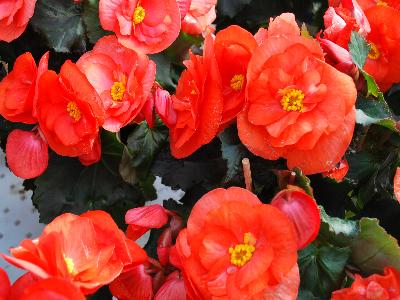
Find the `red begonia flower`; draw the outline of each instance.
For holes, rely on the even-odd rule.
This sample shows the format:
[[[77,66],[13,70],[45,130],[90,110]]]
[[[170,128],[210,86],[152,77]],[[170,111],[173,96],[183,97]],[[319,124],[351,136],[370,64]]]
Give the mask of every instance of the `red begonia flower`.
[[[105,120],[103,126],[107,131],[117,132],[124,126],[130,123],[140,112],[144,106],[151,92],[155,77],[156,67],[154,62],[150,60],[146,55],[139,55],[134,51],[126,48],[119,44],[116,36],[106,36],[98,41],[92,50],[86,53],[78,60],[77,65],[84,74],[100,96],[105,110]]]
[[[37,122],[36,117],[35,110],[37,94],[37,86],[40,76],[47,70],[48,64],[48,52],[41,58],[38,68],[31,53],[27,52],[16,59],[13,69],[0,83],[0,114],[5,118],[13,122],[20,122],[29,124],[33,124]]]
[[[303,190],[293,186],[281,191],[272,199],[271,204],[287,215],[287,216],[293,223],[296,230],[298,249],[302,249],[309,245],[317,237],[319,230],[321,221],[320,220],[320,212],[314,199]]]
[[[39,92],[37,106],[37,116],[41,130],[51,148],[59,155],[75,157],[87,154],[91,151],[94,143],[98,136],[99,128],[103,123],[104,119],[104,111],[99,97],[94,89],[81,71],[71,61],[67,61],[62,66],[59,75],[52,71],[46,71],[41,77],[39,83]]]
[[[214,46],[215,50],[215,55],[218,65],[222,81],[222,86],[224,106],[223,111],[221,129],[222,129],[233,120],[242,109],[245,103],[245,91],[247,82],[246,77],[248,64],[254,50],[257,46],[257,42],[251,33],[238,26],[233,25],[217,33]]]
[[[166,266],[169,262],[169,258],[171,249],[173,246],[172,231],[173,230],[169,227],[164,230],[160,236],[157,241],[157,256],[159,261],[161,265]]]
[[[366,10],[373,7],[378,6],[387,6],[392,7],[398,9],[400,9],[400,1],[398,0],[357,0],[362,9]]]
[[[8,300],[8,296],[10,291],[10,281],[6,272],[1,267],[0,269],[0,300]]]
[[[135,240],[142,236],[146,232],[150,229],[155,228],[160,228],[164,226],[168,221],[168,214],[165,208],[158,204],[153,205],[135,208],[128,210],[125,216],[125,221],[128,225],[127,234],[128,238]]]
[[[275,34],[270,36],[256,49],[250,62],[247,77],[247,109],[238,115],[238,130],[241,141],[251,152],[266,159],[274,160],[280,157],[286,158],[289,168],[300,167],[306,175],[327,171],[333,168],[343,156],[351,140],[355,124],[355,104],[357,93],[353,80],[324,62],[322,51],[317,42],[313,39],[301,37],[300,30],[295,24],[294,15],[287,14],[277,18],[291,19],[293,25],[289,31],[287,25],[281,35],[278,27]]]
[[[48,146],[46,141],[42,137],[38,131],[25,131],[17,129],[11,132],[7,138],[6,151],[6,157],[8,165],[12,172],[17,176],[24,179],[34,178],[42,174],[47,169],[48,163]]]
[[[183,19],[189,11],[192,0],[177,0],[177,3],[180,11],[181,17],[181,19]]]
[[[371,47],[364,69],[368,73],[373,76],[380,88],[384,92],[386,91],[393,85],[391,84],[400,82],[400,68],[396,67],[400,64],[400,49],[398,46],[400,42],[400,29],[398,25],[398,21],[400,18],[400,10],[397,10],[390,7],[376,6],[366,11],[366,15],[371,25],[371,31],[366,38]]]
[[[145,264],[140,264],[134,268],[129,271],[122,274],[111,283],[109,287],[112,294],[120,300],[131,300],[135,299],[146,300],[153,300],[153,292],[152,277],[147,272]]]
[[[160,288],[157,293],[154,297],[154,300],[185,300],[187,299],[186,294],[185,284],[178,271],[175,271],[169,275],[164,283]]]
[[[400,203],[400,170],[399,166],[396,170],[396,171],[394,179],[394,194],[398,202]]]
[[[147,258],[145,252],[136,244],[127,240],[123,233],[108,214],[102,211],[90,211],[80,216],[69,214],[64,214],[58,217],[44,228],[42,235],[37,240],[23,240],[19,246],[10,250],[12,257],[4,255],[5,260],[16,266],[28,270],[38,277],[44,279],[51,277],[70,279],[85,294],[91,294],[101,287],[108,284],[118,277],[125,266],[133,266],[144,262]]]
[[[190,60],[183,62],[187,68],[182,74],[179,80],[175,96],[172,97],[173,107],[177,116],[176,124],[170,128],[170,143],[172,155],[177,158],[183,158],[189,156],[202,146],[208,143],[217,135],[222,117],[223,103],[222,86],[217,63],[214,52],[212,35],[208,35],[205,41],[203,57],[190,53]]]
[[[171,127],[175,125],[177,120],[177,115],[173,107],[173,104],[171,96],[168,91],[164,90],[160,88],[156,88],[154,95],[154,102],[156,112],[167,127]]]
[[[335,180],[335,181],[340,182],[344,179],[349,170],[349,165],[346,159],[342,159],[335,167],[327,172],[322,173],[323,177],[328,177]]]
[[[19,37],[25,30],[31,17],[33,16],[36,3],[37,0],[6,0],[0,2],[0,41],[10,42]]]
[[[244,189],[233,187],[228,189],[216,189],[203,196],[194,206],[188,220],[187,228],[180,232],[176,244],[176,250],[178,254],[187,292],[189,299],[230,299],[234,300],[245,299],[277,299],[278,293],[282,293],[284,285],[287,292],[285,297],[280,299],[291,300],[296,299],[299,286],[299,273],[297,267],[297,245],[295,231],[292,223],[286,215],[273,206],[262,203],[255,195]]]
[[[83,166],[89,166],[98,162],[101,160],[101,144],[100,135],[95,141],[92,147],[92,150],[87,154],[86,154],[79,156],[79,160]]]
[[[210,25],[213,23],[216,18],[216,14],[215,7],[217,3],[217,0],[192,0],[190,6],[189,10],[182,21],[182,31],[191,34],[204,34],[213,30]]]
[[[400,272],[395,269],[390,267],[386,267],[383,275],[375,274],[367,278],[363,278],[359,275],[355,274],[355,280],[351,287],[343,289],[333,292],[331,300],[375,300],[381,300],[396,299],[400,294]]]
[[[181,15],[176,0],[100,0],[99,5],[99,13],[101,25],[104,29],[114,31],[116,34],[120,43],[126,47],[146,54],[157,53],[162,51],[171,45],[179,35],[181,24]]]

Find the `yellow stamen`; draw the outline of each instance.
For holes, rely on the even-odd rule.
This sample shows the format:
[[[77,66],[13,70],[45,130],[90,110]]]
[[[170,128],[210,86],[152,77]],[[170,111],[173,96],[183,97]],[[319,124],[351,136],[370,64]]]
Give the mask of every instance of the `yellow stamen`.
[[[389,6],[387,2],[381,0],[377,0],[377,4],[376,2],[377,6]]]
[[[295,89],[289,88],[291,89],[286,89],[282,90],[283,94],[281,101],[282,108],[286,111],[295,111],[304,112],[304,110],[303,101],[305,97],[304,93],[300,90],[299,89]]]
[[[369,53],[368,56],[370,59],[377,60],[380,56],[380,52],[378,48],[375,43],[370,42],[370,44],[371,48]]]
[[[64,260],[66,264],[67,270],[68,273],[72,275],[75,273],[74,267],[75,267],[73,260],[71,258],[67,257],[64,256]]]
[[[138,24],[142,23],[146,15],[145,9],[141,6],[139,5],[135,8],[133,16],[133,21],[134,25],[138,25]]]
[[[124,83],[120,82],[114,82],[113,86],[111,87],[111,91],[110,91],[112,99],[115,101],[121,101],[123,98],[126,88]]]
[[[231,256],[231,263],[236,266],[241,267],[251,260],[253,254],[256,249],[254,245],[256,241],[254,237],[251,233],[245,233],[244,236],[243,240],[243,244],[238,244],[233,247],[229,247],[229,253]]]
[[[245,77],[241,74],[238,74],[233,76],[230,82],[230,85],[233,90],[238,91],[242,90],[244,82]]]
[[[67,111],[72,119],[75,121],[79,121],[81,117],[81,112],[76,103],[77,102],[71,101],[67,104]]]

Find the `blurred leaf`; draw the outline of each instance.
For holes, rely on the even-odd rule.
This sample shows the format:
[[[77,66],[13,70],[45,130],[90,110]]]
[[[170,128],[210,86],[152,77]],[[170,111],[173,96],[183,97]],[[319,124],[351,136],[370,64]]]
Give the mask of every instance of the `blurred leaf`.
[[[83,19],[89,41],[90,43],[95,44],[100,38],[113,33],[109,31],[106,31],[101,27],[99,17],[99,0],[85,0],[83,3]]]
[[[301,287],[311,293],[316,297],[329,297],[331,292],[339,288],[345,276],[344,270],[350,255],[350,250],[348,247],[342,248],[335,247],[328,245],[320,245],[312,244],[305,249],[300,251],[298,261],[300,269],[301,281]]]
[[[390,109],[385,100],[376,100],[366,99],[362,97],[358,97],[356,105],[356,122],[361,125],[366,126],[372,124],[376,124],[387,128],[393,131],[398,132],[396,125],[396,121],[394,116]]]
[[[391,236],[379,225],[379,221],[377,219],[363,218],[359,221],[360,231],[358,236],[351,245],[351,262],[361,270],[366,275],[382,272],[384,267],[389,266],[400,269],[400,248],[396,239]]]
[[[49,47],[54,49],[57,52],[71,52],[72,50],[76,50],[82,52],[86,50],[86,37],[81,15],[81,9],[80,5],[76,5],[72,0],[38,0],[36,4],[35,13],[31,20],[34,30],[42,34],[46,37]]]
[[[249,4],[253,0],[219,0],[218,3],[218,11],[221,15],[230,17],[231,18],[235,17],[242,9],[245,5]]]
[[[358,33],[352,30],[349,46],[350,53],[353,61],[358,68],[362,70],[365,64],[367,58],[370,51],[370,47],[363,37]]]
[[[349,246],[353,239],[357,237],[359,230],[358,225],[356,221],[340,219],[341,218],[332,217],[327,214],[322,206],[319,206],[321,215],[321,225],[319,233],[319,239],[332,244],[336,246],[343,247]]]

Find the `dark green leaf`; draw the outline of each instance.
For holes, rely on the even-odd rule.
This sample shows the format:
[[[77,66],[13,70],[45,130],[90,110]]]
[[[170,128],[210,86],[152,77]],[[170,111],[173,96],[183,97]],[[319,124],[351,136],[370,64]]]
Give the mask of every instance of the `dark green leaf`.
[[[349,46],[349,48],[352,58],[353,61],[358,68],[362,70],[364,66],[370,50],[370,47],[363,37],[358,33],[354,31],[352,31]]]
[[[357,184],[363,181],[371,176],[379,167],[379,163],[373,155],[364,151],[362,152],[348,154],[347,158],[349,165],[349,170],[346,177],[352,184]]]
[[[172,77],[172,60],[164,53],[159,53],[150,56],[152,60],[156,63],[157,68],[156,77],[157,82],[159,82],[163,87],[175,89],[176,85],[172,80],[171,75]]]
[[[39,0],[36,4],[35,13],[31,20],[31,24],[36,31],[42,34],[46,37],[49,47],[58,52],[68,52],[75,50],[83,52],[86,48],[86,37],[81,15],[81,9],[80,5],[76,5],[72,0]]]
[[[99,17],[99,0],[85,0],[83,6],[84,11],[83,12],[83,19],[87,34],[90,43],[94,44],[101,38],[107,35],[112,34],[112,32],[106,31],[101,27]]]
[[[299,252],[299,256],[298,261],[300,269],[301,281],[301,287],[307,290],[317,297],[329,297],[331,292],[341,287],[341,284],[345,276],[344,270],[350,255],[350,248],[340,248],[327,245],[318,245],[312,244],[305,249]]]
[[[219,0],[218,3],[218,10],[222,16],[227,16],[231,18],[232,18],[238,14],[245,5],[250,3],[252,1],[250,0]]]
[[[384,267],[389,266],[400,269],[400,248],[396,239],[391,236],[379,225],[378,219],[362,218],[359,223],[360,228],[360,232],[358,236],[351,245],[351,262],[361,270],[365,275],[382,272]]]
[[[303,173],[300,169],[296,168],[293,170],[296,174],[296,179],[295,184],[300,187],[308,194],[313,197],[313,190],[311,186],[311,180],[305,175]]]

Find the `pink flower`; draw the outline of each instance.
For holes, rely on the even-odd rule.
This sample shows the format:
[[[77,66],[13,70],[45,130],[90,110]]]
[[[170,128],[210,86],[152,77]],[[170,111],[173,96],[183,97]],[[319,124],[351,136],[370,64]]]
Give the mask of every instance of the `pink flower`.
[[[209,31],[214,31],[210,26],[214,21],[216,17],[215,7],[217,3],[217,0],[192,0],[190,6],[189,10],[182,21],[182,31],[183,31],[189,34],[205,34]]]
[[[101,25],[104,29],[114,31],[116,34],[120,43],[129,48],[144,53],[157,53],[162,51],[172,44],[174,40],[178,37],[181,25],[181,18],[179,8],[176,0],[100,0],[99,5],[99,12]]]
[[[20,36],[25,30],[31,17],[33,16],[36,3],[37,0],[6,0],[0,2],[0,41],[10,42],[14,40]]]
[[[155,76],[156,68],[155,63],[150,60],[146,55],[139,54],[132,50],[126,48],[119,44],[116,36],[106,36],[97,42],[92,51],[86,53],[78,60],[77,65],[84,74],[100,96],[105,112],[106,116],[103,128],[109,131],[116,132],[136,118],[144,106],[151,92]]]

